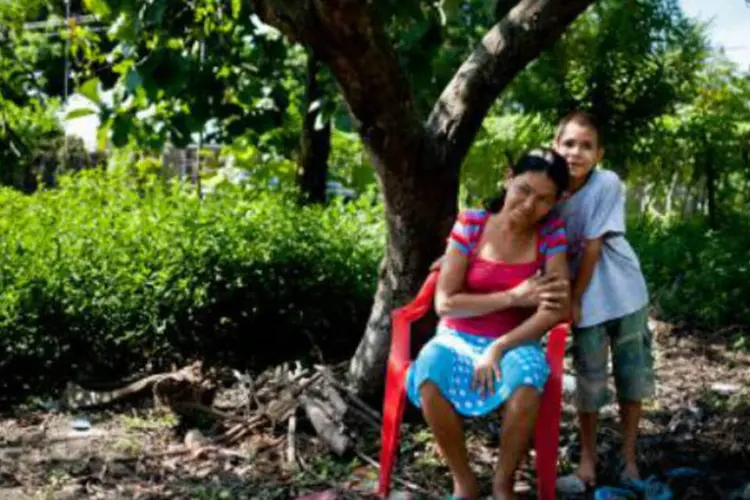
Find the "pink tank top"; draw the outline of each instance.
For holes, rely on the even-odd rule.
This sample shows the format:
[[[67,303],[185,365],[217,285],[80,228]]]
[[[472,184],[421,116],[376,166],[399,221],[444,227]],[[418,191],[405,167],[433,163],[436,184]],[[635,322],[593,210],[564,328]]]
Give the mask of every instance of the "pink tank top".
[[[541,248],[543,238],[540,230],[537,236],[537,257],[535,261],[520,263],[507,263],[483,259],[477,256],[475,251],[470,252],[467,270],[465,288],[466,293],[489,293],[509,290],[533,275],[542,265],[543,256]],[[443,317],[440,321],[443,326],[466,333],[494,338],[499,337],[517,327],[534,313],[534,308],[512,308],[494,312],[481,316],[458,318]],[[476,237],[476,242],[480,240],[484,225]]]

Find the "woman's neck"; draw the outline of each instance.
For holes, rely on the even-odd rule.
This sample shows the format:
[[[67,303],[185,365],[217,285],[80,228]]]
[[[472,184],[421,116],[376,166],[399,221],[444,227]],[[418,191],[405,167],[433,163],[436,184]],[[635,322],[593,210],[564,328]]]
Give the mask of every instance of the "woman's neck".
[[[496,229],[497,229],[502,233],[514,238],[527,237],[535,233],[536,228],[531,226],[526,225],[515,222],[503,208],[498,213],[494,214],[492,222]]]

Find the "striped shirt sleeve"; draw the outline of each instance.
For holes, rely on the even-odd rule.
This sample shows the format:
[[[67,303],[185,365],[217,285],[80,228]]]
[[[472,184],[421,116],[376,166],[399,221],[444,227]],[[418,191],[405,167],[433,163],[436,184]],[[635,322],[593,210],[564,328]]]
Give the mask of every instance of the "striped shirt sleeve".
[[[566,252],[568,244],[564,224],[561,218],[557,217],[551,217],[545,224],[541,232],[542,239],[541,246],[541,252],[544,256],[545,261],[557,254]]]
[[[480,209],[470,209],[460,212],[448,238],[448,248],[456,247],[462,256],[468,256],[476,247],[478,238],[477,238],[485,219],[485,211]]]

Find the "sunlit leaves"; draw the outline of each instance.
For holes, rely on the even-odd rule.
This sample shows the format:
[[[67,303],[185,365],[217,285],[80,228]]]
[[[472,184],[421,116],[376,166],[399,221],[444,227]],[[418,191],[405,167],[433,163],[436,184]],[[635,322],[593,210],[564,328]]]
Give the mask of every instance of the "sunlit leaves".
[[[100,81],[96,78],[91,78],[84,83],[78,88],[78,92],[85,97],[91,101],[96,104],[102,104],[102,102],[99,93],[99,87]]]
[[[183,145],[193,142],[197,134],[206,131],[206,124],[212,121],[218,125],[205,140],[216,140],[236,133],[242,128],[262,134],[269,127],[277,126],[286,101],[278,76],[286,53],[284,42],[276,36],[267,37],[250,18],[239,1],[201,0],[191,3],[156,0],[149,2],[102,0],[107,7],[90,5],[109,25],[109,37],[118,43],[104,57],[117,76],[115,80],[106,82],[105,90],[113,91],[113,103],[99,103],[102,108],[112,106],[108,121],[122,114],[136,112],[135,119],[120,120],[117,127],[107,126],[111,133],[117,132],[117,143],[122,143],[125,131],[137,142],[144,141],[153,144],[164,140]],[[137,112],[161,103],[172,103],[154,112],[145,114]],[[157,134],[149,138],[149,131],[158,130]],[[270,93],[263,90],[267,87],[273,87]]]

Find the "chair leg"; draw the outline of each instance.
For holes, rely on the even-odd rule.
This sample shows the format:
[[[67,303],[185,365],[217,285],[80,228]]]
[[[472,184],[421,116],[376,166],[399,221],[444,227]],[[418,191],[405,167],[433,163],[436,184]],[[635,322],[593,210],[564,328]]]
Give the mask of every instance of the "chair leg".
[[[559,419],[549,418],[549,408],[545,408],[543,404],[540,410],[540,418],[543,414],[546,417],[538,419],[535,438],[536,464],[536,468],[538,487],[538,498],[541,500],[554,500],[556,496],[556,477],[559,439]]]
[[[406,397],[405,390],[405,381],[408,364],[399,366],[399,363],[389,363],[385,391],[383,413],[383,421],[381,435],[381,442],[380,465],[378,495],[385,498],[390,491],[391,477],[397,454],[401,423],[404,410]]]
[[[550,333],[548,348],[548,361],[550,365],[550,375],[543,392],[535,432],[536,467],[538,486],[538,499],[543,500],[554,500],[556,496],[556,482],[557,462],[559,450],[559,435],[562,404],[562,389],[563,363],[565,343],[565,326],[558,326]]]

